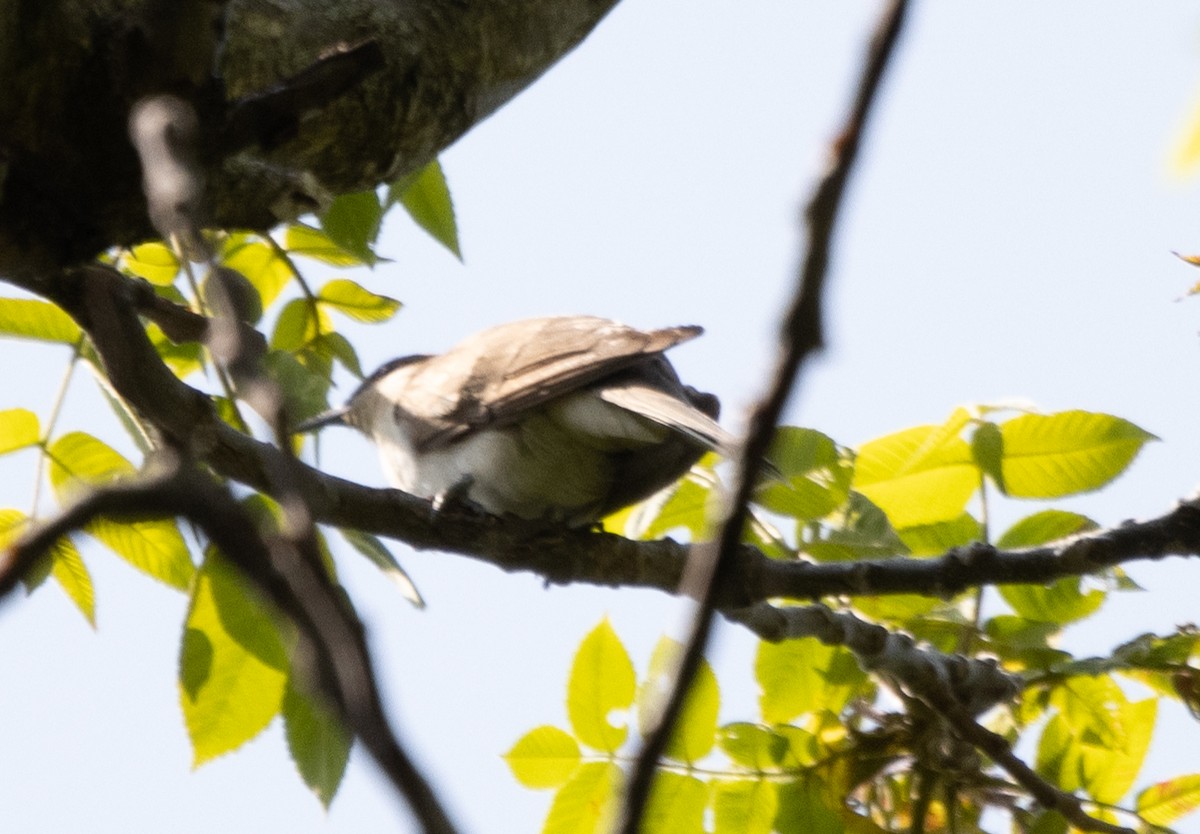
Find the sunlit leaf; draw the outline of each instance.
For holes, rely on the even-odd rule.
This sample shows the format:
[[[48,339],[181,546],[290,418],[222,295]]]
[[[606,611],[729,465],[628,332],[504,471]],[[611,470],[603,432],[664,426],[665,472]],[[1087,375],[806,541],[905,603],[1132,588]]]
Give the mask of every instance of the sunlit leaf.
[[[703,831],[703,821],[707,800],[707,785],[693,776],[659,770],[655,775],[644,817],[644,830],[669,834],[695,834]]]
[[[615,752],[624,742],[628,733],[628,726],[615,726],[608,721],[610,712],[628,710],[635,700],[636,680],[632,663],[626,650],[606,618],[584,638],[575,656],[568,683],[567,709],[571,725],[576,737],[588,746],[608,752]]]
[[[1086,789],[1098,802],[1114,804],[1120,801],[1132,786],[1146,754],[1157,713],[1157,701],[1151,698],[1131,703],[1119,687],[1108,677],[1071,677],[1051,691],[1050,702],[1060,710],[1046,725],[1038,755],[1038,772],[1053,776],[1064,790]]]
[[[1182,175],[1193,173],[1200,165],[1200,105],[1194,105],[1187,122],[1180,134],[1178,141],[1171,156],[1171,164],[1176,173]]]
[[[1086,516],[1071,512],[1059,510],[1044,510],[1023,518],[1012,525],[996,542],[996,546],[1003,549],[1009,549],[1038,546],[1086,531],[1097,529],[1098,525]]]
[[[341,783],[349,757],[353,737],[327,706],[306,693],[296,690],[290,676],[282,700],[281,709],[289,752],[305,784],[313,791],[324,806],[328,807]]]
[[[285,305],[276,322],[270,341],[271,350],[295,351],[303,347],[322,333],[331,329],[331,323],[318,307],[306,299],[299,298],[291,300]]]
[[[35,413],[27,409],[21,408],[0,410],[0,455],[36,445],[40,439],[40,428],[38,419]]]
[[[758,779],[740,780],[718,780],[714,782],[715,793],[713,803],[715,828],[713,834],[771,834],[778,806],[777,786],[769,781]]]
[[[907,527],[955,519],[962,513],[968,500],[979,486],[979,473],[968,445],[960,435],[969,422],[969,416],[964,409],[959,409],[943,424],[914,427],[866,443],[858,450],[854,478],[854,489],[862,493],[885,512],[895,527]]]
[[[719,734],[719,747],[735,763],[755,771],[768,771],[779,766],[788,751],[788,741],[783,736],[763,726],[746,722],[735,722],[721,727]]]
[[[68,538],[58,538],[49,551],[52,562],[51,572],[55,579],[90,625],[94,628],[96,624],[94,587],[88,570],[75,544]]]
[[[175,343],[166,336],[158,325],[151,323],[146,326],[146,333],[159,356],[163,361],[181,380],[204,368],[202,346],[196,342],[187,342]]]
[[[689,763],[696,763],[710,752],[715,742],[720,697],[716,678],[707,661],[702,660],[695,676],[674,733],[664,754],[668,757]],[[646,736],[657,723],[663,705],[674,683],[675,674],[683,647],[675,641],[663,636],[659,641],[651,656],[648,673],[638,693],[638,716],[641,733]]]
[[[306,225],[297,223],[288,226],[285,233],[284,247],[290,254],[308,257],[331,265],[343,267],[364,264],[363,260],[339,246],[323,231]]]
[[[1099,489],[1123,472],[1147,441],[1158,439],[1127,420],[1104,414],[1075,410],[1048,415],[1026,414],[1005,422],[1001,427],[1004,440],[1004,477],[1010,496],[1028,498],[1055,498]]]
[[[785,723],[800,715],[826,710],[836,714],[855,696],[866,681],[866,676],[851,653],[843,647],[823,645],[813,637],[772,643],[760,642],[755,665],[755,675],[761,689],[760,707],[763,718],[769,723]]]
[[[49,478],[60,500],[65,500],[86,487],[102,485],[133,473],[135,469],[131,463],[105,443],[92,435],[82,432],[66,433],[48,446],[47,453],[50,458]]]
[[[101,516],[89,522],[84,528],[87,533],[102,542],[132,565],[172,587],[184,590],[190,582],[194,568],[187,546],[173,520],[159,519],[130,522],[116,522]],[[90,487],[101,486],[135,472],[132,464],[105,443],[83,432],[72,432],[62,436],[48,447],[50,481],[60,501],[67,501]]]
[[[1200,774],[1188,774],[1150,786],[1138,795],[1136,806],[1137,813],[1148,822],[1158,825],[1168,825],[1200,808]]]
[[[966,512],[954,519],[940,522],[896,529],[898,535],[913,556],[923,556],[940,555],[953,548],[982,540],[982,527],[974,517]]]
[[[288,657],[273,618],[247,589],[235,569],[211,549],[196,578],[181,645],[179,677],[181,701],[196,766],[233,750],[260,733],[280,711],[287,679]]]
[[[171,248],[160,241],[153,241],[133,246],[121,261],[121,267],[157,286],[171,286],[179,272],[180,264]]]
[[[707,529],[709,516],[708,511],[714,496],[712,488],[689,477],[680,481],[671,489],[653,517],[642,532],[640,537],[646,539],[655,539],[660,538],[677,529],[687,529],[695,539],[701,537]]]
[[[401,305],[397,300],[370,292],[355,282],[347,279],[334,279],[325,284],[317,295],[319,303],[333,308],[357,321],[372,323],[384,322],[392,318]]]
[[[67,344],[72,345],[79,341],[81,334],[79,327],[63,310],[49,302],[33,299],[0,298],[0,336],[12,336]]]
[[[566,783],[578,768],[581,760],[581,752],[578,744],[572,736],[557,727],[544,725],[528,732],[503,756],[517,780],[527,787],[535,789],[555,788]]]
[[[419,171],[400,180],[389,189],[388,204],[400,201],[414,221],[461,260],[458,233],[452,199],[439,161],[435,159]]]
[[[417,608],[425,608],[425,603],[414,583],[382,541],[374,535],[350,528],[341,528],[340,532],[345,540],[360,553],[365,556],[391,580],[395,583],[404,597]]]
[[[295,275],[292,268],[278,253],[271,244],[245,234],[235,234],[230,236],[224,247],[221,260],[224,265],[241,273],[258,291],[263,309],[269,307]]]
[[[579,767],[568,782],[555,795],[541,834],[596,834],[608,830],[613,813],[613,803],[622,781],[622,773],[618,766],[609,762],[590,762]]]

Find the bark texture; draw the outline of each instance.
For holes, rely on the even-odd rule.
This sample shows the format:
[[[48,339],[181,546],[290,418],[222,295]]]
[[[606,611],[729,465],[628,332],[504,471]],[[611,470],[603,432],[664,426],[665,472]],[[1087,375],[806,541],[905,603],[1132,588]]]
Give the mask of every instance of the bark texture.
[[[132,243],[155,234],[147,219],[137,159],[129,143],[127,121],[132,104],[149,93],[171,92],[191,102],[201,115],[201,154],[207,185],[204,217],[213,227],[263,229],[320,207],[335,194],[370,187],[419,168],[575,47],[616,3],[612,0],[247,0],[0,0],[0,274],[34,284],[60,267],[88,259],[108,246]]]

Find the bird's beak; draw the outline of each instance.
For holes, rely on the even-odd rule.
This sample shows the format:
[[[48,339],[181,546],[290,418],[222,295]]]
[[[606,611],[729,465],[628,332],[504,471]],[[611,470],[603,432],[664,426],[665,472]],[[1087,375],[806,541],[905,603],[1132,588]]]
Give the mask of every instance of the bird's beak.
[[[346,425],[346,417],[350,411],[348,404],[319,414],[302,422],[294,428],[293,433],[309,432],[327,425],[336,424]]]

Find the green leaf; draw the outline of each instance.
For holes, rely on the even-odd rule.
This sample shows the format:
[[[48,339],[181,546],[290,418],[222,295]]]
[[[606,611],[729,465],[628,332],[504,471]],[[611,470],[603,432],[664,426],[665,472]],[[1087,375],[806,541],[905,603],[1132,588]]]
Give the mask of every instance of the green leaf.
[[[90,521],[83,529],[129,563],[150,576],[178,590],[186,590],[195,571],[195,567],[185,541],[174,520],[160,519],[130,522],[117,522],[102,517]]]
[[[124,269],[156,286],[171,286],[179,272],[180,264],[173,251],[161,241],[153,241],[133,246],[121,260],[121,265]]]
[[[280,711],[287,679],[288,659],[284,644],[272,617],[249,592],[235,568],[211,548],[196,579],[186,621],[181,649],[179,678],[181,701],[196,766],[235,749],[261,732]]]
[[[355,282],[348,279],[334,279],[325,284],[318,293],[317,298],[319,303],[333,308],[355,320],[370,323],[385,322],[393,317],[401,305],[397,300],[370,292]]]
[[[1006,488],[1002,468],[1004,453],[1003,437],[998,426],[990,422],[980,422],[971,435],[971,448],[972,456],[978,468],[992,479],[1002,493],[1006,492]]]
[[[959,436],[971,418],[961,407],[941,426],[928,425],[911,428],[866,443],[858,450],[853,487],[882,509],[895,527],[908,527],[955,519],[962,513],[968,500],[979,486],[979,473],[967,443]]]
[[[1146,443],[1157,438],[1128,421],[1105,414],[1074,410],[1049,415],[1027,414],[1005,422],[1001,427],[1004,443],[1003,472],[1009,495],[1026,498],[1055,498],[1099,489],[1121,474]]]
[[[0,335],[5,335],[73,345],[79,341],[82,332],[78,326],[65,312],[55,305],[45,301],[30,299],[0,298]]]
[[[71,432],[62,436],[47,447],[47,454],[50,458],[49,479],[60,501],[67,500],[87,488],[106,484],[133,473],[136,469],[130,462],[98,438],[83,432]]]
[[[974,517],[967,513],[963,513],[955,519],[941,522],[897,529],[897,534],[913,556],[922,556],[941,555],[952,548],[965,545],[982,539],[982,527]]]
[[[1102,605],[1108,595],[1102,590],[1093,588],[1085,593],[1082,589],[1082,577],[1063,577],[1047,586],[1035,585],[1000,585],[999,589],[1003,597],[1017,614],[1030,620],[1061,624],[1077,621],[1088,617]]]
[[[836,714],[860,691],[867,679],[851,652],[840,646],[825,646],[814,638],[803,638],[776,643],[760,642],[755,664],[755,675],[761,689],[760,708],[765,721],[772,724],[787,722],[800,715],[824,711]]]
[[[285,305],[278,318],[270,340],[270,347],[274,350],[293,352],[302,348],[321,334],[331,329],[331,323],[321,310],[306,299],[296,298]]]
[[[202,348],[198,342],[189,342],[175,343],[168,338],[158,325],[151,323],[146,326],[147,335],[159,356],[178,378],[183,379],[204,368]]]
[[[363,260],[339,246],[323,231],[304,224],[290,224],[286,229],[284,247],[290,254],[308,257],[335,266],[344,267],[365,264]]]
[[[257,289],[264,309],[271,305],[294,276],[293,269],[271,244],[243,233],[230,235],[226,242],[221,257],[222,264],[242,274]]]
[[[636,686],[634,669],[628,654],[609,622],[606,618],[584,638],[575,656],[568,684],[567,710],[570,722],[576,737],[585,744],[596,749],[614,753],[624,742],[628,733],[627,726],[613,726],[607,718],[614,710],[626,710],[633,704]]]
[[[996,542],[997,548],[1010,549],[1038,546],[1073,535],[1091,530],[1098,529],[1098,525],[1088,517],[1076,513],[1059,510],[1044,510],[1023,518],[1012,525]]]
[[[735,763],[756,772],[766,772],[776,768],[780,765],[788,751],[788,740],[782,736],[761,725],[744,722],[735,722],[721,727],[719,735],[719,745],[722,751]]]
[[[556,794],[541,834],[595,834],[608,830],[613,813],[613,800],[621,785],[622,779],[621,769],[611,762],[592,762],[581,765],[571,778]]]
[[[794,782],[781,785],[778,789],[778,809],[774,824],[777,831],[789,834],[845,834],[846,828],[836,813],[831,809],[830,804],[815,781],[807,780],[803,782]]]
[[[339,528],[344,539],[360,553],[366,557],[390,579],[395,583],[404,597],[417,608],[425,608],[425,603],[414,583],[395,558],[379,538],[371,534],[348,528]]]
[[[383,211],[378,195],[374,190],[339,195],[320,217],[322,229],[334,244],[358,258],[362,262],[372,266],[378,260],[371,247],[379,232]]]
[[[660,834],[696,834],[704,830],[703,820],[707,803],[707,785],[693,776],[659,770],[655,775],[644,818],[643,830],[656,832]]]
[[[389,190],[388,203],[401,202],[414,221],[458,258],[462,259],[452,199],[439,161],[435,159],[419,171],[405,177],[393,184]]]
[[[572,736],[557,727],[544,725],[527,732],[503,757],[519,782],[525,786],[534,789],[556,788],[566,783],[580,766],[581,752],[578,744]]]
[[[281,706],[288,749],[305,784],[313,791],[324,806],[328,808],[342,780],[349,757],[353,738],[330,708],[313,697],[295,688],[289,675]]]
[[[822,527],[820,538],[803,542],[801,549],[820,562],[845,561],[856,559],[885,558],[907,553],[907,548],[890,523],[886,514],[865,496],[853,491],[845,507],[828,520],[829,527]]]
[[[40,440],[40,428],[38,419],[35,413],[27,409],[21,408],[0,410],[0,455],[37,445]]]
[[[709,506],[714,497],[712,488],[690,477],[685,477],[672,487],[665,500],[638,537],[648,540],[661,538],[676,529],[687,529],[695,540],[701,537],[708,529]]]
[[[1145,821],[1158,825],[1167,825],[1193,812],[1200,807],[1200,774],[1189,774],[1165,781],[1151,786],[1142,791],[1137,798],[1136,811]]]
[[[688,695],[674,733],[665,751],[667,757],[691,764],[696,763],[710,752],[715,743],[720,698],[716,677],[707,661],[702,660]],[[683,648],[681,644],[664,636],[659,641],[651,656],[648,674],[638,693],[638,717],[642,736],[648,735],[657,723],[663,705],[670,692]]]
[[[767,457],[781,477],[765,481],[755,492],[755,502],[773,512],[801,520],[822,519],[847,501],[854,468],[852,462],[828,436],[814,430],[795,427],[784,427],[777,430]]]
[[[1155,721],[1157,702],[1152,698],[1130,703],[1118,685],[1106,676],[1092,677],[1072,677],[1053,689],[1050,700],[1060,711],[1047,723],[1038,752],[1038,771],[1056,780],[1059,786],[1068,792],[1083,787],[1099,802],[1113,804],[1119,802],[1132,786],[1146,753]]]
[[[101,516],[89,522],[83,529],[90,535],[99,540],[135,567],[172,587],[186,590],[194,572],[194,566],[185,542],[173,520],[160,519],[132,522],[115,522]],[[72,432],[62,436],[48,447],[50,481],[61,503],[69,501],[87,488],[104,485],[134,472],[132,464],[105,443],[83,432]]]
[[[309,343],[308,350],[315,352],[330,359],[335,359],[354,375],[361,379],[364,375],[356,350],[350,342],[341,334],[334,332],[327,332],[319,335]]]
[[[58,539],[49,550],[52,560],[52,575],[92,627],[96,627],[94,587],[88,570],[77,548],[71,539],[63,537]]]
[[[320,413],[328,408],[328,391],[331,384],[329,379],[308,369],[289,353],[276,350],[268,353],[263,359],[263,367],[268,376],[278,383],[283,394],[287,411],[294,424]]]
[[[771,834],[778,807],[778,790],[775,784],[761,779],[740,780],[718,780],[714,783],[715,793],[713,804],[715,825],[714,834]]]

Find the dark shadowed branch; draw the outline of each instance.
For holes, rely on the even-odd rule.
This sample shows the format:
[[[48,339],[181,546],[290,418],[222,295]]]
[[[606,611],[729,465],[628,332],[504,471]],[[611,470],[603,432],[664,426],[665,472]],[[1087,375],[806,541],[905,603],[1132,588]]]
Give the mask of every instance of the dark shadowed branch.
[[[908,4],[905,0],[896,0],[887,6],[874,33],[854,100],[844,127],[832,146],[829,165],[806,208],[806,253],[802,261],[796,293],[781,328],[777,364],[767,392],[751,413],[749,433],[733,479],[728,509],[711,546],[697,547],[688,579],[697,583],[700,602],[675,679],[658,722],[645,741],[629,779],[619,829],[626,834],[637,834],[649,798],[654,773],[679,717],[706,646],[722,587],[737,558],[751,495],[778,422],[805,359],[823,346],[822,300],[836,220],[870,112],[901,31]]]

